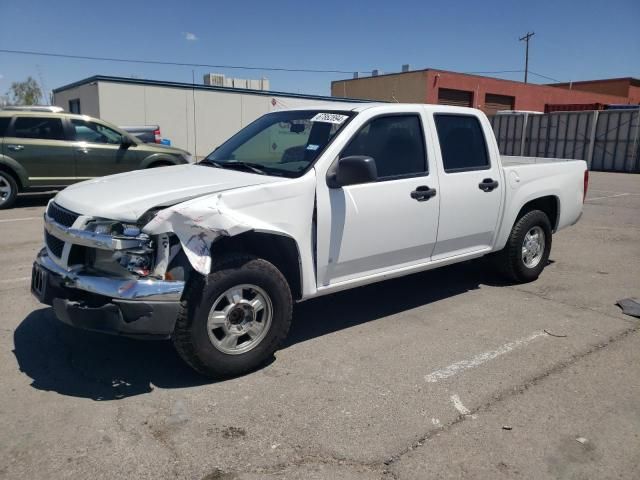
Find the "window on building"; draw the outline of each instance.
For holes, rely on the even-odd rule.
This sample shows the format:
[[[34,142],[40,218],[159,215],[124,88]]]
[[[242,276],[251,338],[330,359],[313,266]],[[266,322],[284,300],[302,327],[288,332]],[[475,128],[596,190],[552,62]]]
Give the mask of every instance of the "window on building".
[[[447,173],[486,169],[490,168],[486,143],[481,125],[475,116],[447,114],[436,114],[435,119],[436,127],[439,139],[444,169]]]
[[[0,137],[4,137],[9,124],[11,120],[11,117],[0,117]]]
[[[64,140],[65,137],[61,118],[56,118],[29,116],[16,118],[14,126],[14,136],[18,138],[44,139],[49,140]]]
[[[80,114],[81,112],[80,103],[80,99],[72,99],[68,101],[69,108],[69,112],[75,114]]]
[[[120,145],[122,142],[122,136],[116,131],[97,123],[83,120],[72,119],[71,123],[74,129],[74,139],[77,141],[81,141],[93,143],[114,144]]]
[[[503,95],[487,93],[485,96],[484,104],[481,109],[488,115],[493,115],[497,112],[503,110],[513,110],[515,103],[515,97]]]
[[[386,116],[373,119],[361,129],[342,152],[341,157],[356,155],[364,155],[375,159],[379,179],[386,179],[425,174],[427,170],[427,166],[421,121],[418,115],[403,115],[401,116]]]

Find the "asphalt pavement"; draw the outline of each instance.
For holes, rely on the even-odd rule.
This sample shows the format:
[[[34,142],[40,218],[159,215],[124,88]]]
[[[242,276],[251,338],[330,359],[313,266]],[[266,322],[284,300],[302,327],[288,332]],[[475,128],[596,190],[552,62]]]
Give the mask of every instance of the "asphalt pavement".
[[[62,325],[28,293],[31,263],[42,242],[42,214],[49,195],[23,196],[15,209],[0,212],[0,372],[3,396],[0,405],[0,478],[113,479],[125,478],[244,479],[605,478],[640,478],[640,320],[623,314],[614,302],[625,297],[640,297],[640,175],[593,172],[582,221],[554,236],[550,264],[536,282],[516,286],[504,284],[483,259],[335,294],[296,305],[290,338],[268,366],[246,376],[217,383],[201,378],[180,361],[169,342],[146,342],[79,331]]]

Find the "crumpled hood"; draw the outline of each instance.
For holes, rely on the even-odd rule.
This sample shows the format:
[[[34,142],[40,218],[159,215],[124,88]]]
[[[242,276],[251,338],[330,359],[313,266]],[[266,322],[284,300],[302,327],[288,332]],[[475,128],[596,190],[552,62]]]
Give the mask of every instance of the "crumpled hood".
[[[68,210],[84,215],[122,221],[134,222],[149,209],[158,206],[170,206],[200,196],[237,188],[287,180],[283,178],[198,165],[180,165],[143,170],[139,170],[98,178],[71,185],[56,195],[55,202]]]

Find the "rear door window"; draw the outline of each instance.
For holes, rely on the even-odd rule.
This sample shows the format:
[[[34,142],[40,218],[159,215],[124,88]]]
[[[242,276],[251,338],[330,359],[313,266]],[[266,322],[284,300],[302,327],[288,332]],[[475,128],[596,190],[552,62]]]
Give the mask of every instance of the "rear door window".
[[[489,169],[490,165],[485,138],[480,123],[476,117],[471,115],[435,114],[435,121],[441,150],[443,163],[445,172],[450,173]]]
[[[59,140],[65,140],[64,131],[61,118],[45,117],[38,117],[34,116],[24,117],[16,117],[14,125],[14,137],[32,139]]]

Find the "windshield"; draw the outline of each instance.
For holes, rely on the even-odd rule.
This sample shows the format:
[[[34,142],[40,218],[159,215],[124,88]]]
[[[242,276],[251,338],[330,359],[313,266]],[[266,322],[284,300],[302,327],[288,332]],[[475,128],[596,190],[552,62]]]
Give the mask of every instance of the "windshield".
[[[298,176],[310,166],[341,129],[353,117],[353,112],[312,110],[296,110],[271,113],[263,116],[240,131],[203,160],[203,162],[222,168],[233,168],[243,166],[254,171],[261,171],[266,174],[294,177]]]

